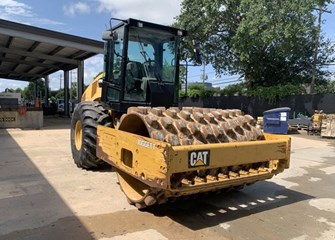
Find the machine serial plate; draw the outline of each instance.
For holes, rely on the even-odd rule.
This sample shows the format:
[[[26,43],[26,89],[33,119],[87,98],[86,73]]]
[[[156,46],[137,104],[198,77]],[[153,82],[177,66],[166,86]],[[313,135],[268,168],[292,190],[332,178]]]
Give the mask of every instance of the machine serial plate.
[[[137,141],[137,145],[138,145],[146,148],[153,149],[157,146],[153,143],[149,142],[139,139]]]

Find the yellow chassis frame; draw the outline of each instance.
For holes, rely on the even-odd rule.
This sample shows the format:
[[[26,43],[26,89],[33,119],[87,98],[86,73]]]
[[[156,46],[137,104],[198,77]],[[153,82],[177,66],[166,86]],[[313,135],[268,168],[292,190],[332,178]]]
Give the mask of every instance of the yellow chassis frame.
[[[102,126],[98,126],[97,131],[97,156],[112,165],[120,171],[126,173],[152,187],[170,192],[170,195],[184,195],[252,183],[260,180],[267,179],[289,167],[290,161],[290,152],[291,142],[290,137],[282,135],[264,134],[266,140],[256,141],[223,143],[198,145],[172,146],[168,143],[163,142],[122,131]],[[255,163],[268,162],[268,169],[263,172],[258,172],[254,174],[241,175],[236,178],[222,179],[218,179],[214,181],[201,182],[191,185],[183,185],[177,188],[171,186],[171,176],[178,173],[184,173],[195,171]],[[210,151],[210,158],[209,165],[205,166],[189,167],[189,153],[193,151],[200,151],[205,150]]]

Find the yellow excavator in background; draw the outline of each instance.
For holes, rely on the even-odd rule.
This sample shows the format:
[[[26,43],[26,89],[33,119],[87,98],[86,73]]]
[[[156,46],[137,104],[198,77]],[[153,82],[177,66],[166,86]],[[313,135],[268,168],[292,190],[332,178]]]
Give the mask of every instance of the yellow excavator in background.
[[[186,36],[186,32],[179,29],[133,19],[124,20],[104,33],[105,46],[104,65],[104,73],[97,76],[82,96],[82,100],[74,110],[71,123],[71,145],[73,158],[77,166],[84,169],[94,169],[106,163],[111,164],[116,170],[120,186],[130,203],[140,208],[162,203],[183,196],[224,189],[240,188],[260,180],[268,179],[289,167],[290,159],[290,138],[285,136],[266,134],[256,127],[256,121],[249,115],[243,115],[240,110],[229,110],[187,107],[179,108],[178,104],[180,45],[181,38]]]
[[[314,134],[315,135],[319,135],[321,134],[321,130],[322,120],[326,118],[326,114],[322,111],[324,110],[315,110],[314,113],[311,118],[311,123],[308,129],[308,134],[310,135]]]

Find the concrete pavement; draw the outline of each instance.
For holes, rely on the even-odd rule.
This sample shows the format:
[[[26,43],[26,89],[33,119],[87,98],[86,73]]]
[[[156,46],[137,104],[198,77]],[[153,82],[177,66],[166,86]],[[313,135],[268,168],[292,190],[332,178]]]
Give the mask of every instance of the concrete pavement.
[[[111,239],[115,240],[134,239],[254,239],[275,240],[292,239],[296,240],[335,239],[335,139],[327,140],[314,136],[292,135],[292,144],[291,169],[267,181],[259,182],[247,187],[240,191],[217,195],[208,195],[193,199],[153,207],[145,211],[139,211],[128,204],[118,185],[115,173],[108,169],[98,172],[85,171],[77,168],[71,159],[69,119],[45,119],[45,128],[41,130],[0,129],[0,239]]]

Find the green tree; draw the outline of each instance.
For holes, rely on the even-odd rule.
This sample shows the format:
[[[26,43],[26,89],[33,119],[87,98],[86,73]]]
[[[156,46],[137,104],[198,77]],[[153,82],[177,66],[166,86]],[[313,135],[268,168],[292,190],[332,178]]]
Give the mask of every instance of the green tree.
[[[297,85],[288,84],[284,85],[276,85],[268,87],[265,87],[259,86],[255,88],[251,89],[248,90],[246,94],[249,96],[258,97],[263,99],[270,103],[274,103],[278,100],[284,99],[286,96],[293,95],[298,95],[304,93],[306,93],[304,88],[300,85]]]
[[[244,94],[245,92],[245,84],[243,83],[238,83],[236,84],[232,84],[227,86],[220,91],[220,95],[223,96],[231,96],[238,95],[240,96]]]
[[[23,90],[21,88],[17,88],[13,91],[16,93],[22,93]]]
[[[182,65],[179,68],[179,89],[182,89],[182,84],[185,84],[186,80],[186,67]]]
[[[313,12],[321,2],[316,0],[300,0],[296,1],[288,0],[275,1],[259,0],[183,0],[181,12],[177,19],[177,25],[189,31],[189,40],[185,42],[185,47],[191,50],[193,47],[191,42],[192,38],[202,43],[202,57],[207,63],[211,63],[218,74],[228,73],[235,74],[241,74],[245,79],[248,88],[261,87],[269,87],[273,85],[311,83],[313,56],[315,48],[315,40],[317,35],[316,18]],[[334,52],[334,48],[329,41],[321,38],[317,72],[317,83],[322,83],[329,72],[322,68],[323,64],[330,61],[330,57]],[[326,6],[330,1],[321,1],[322,5]]]
[[[26,87],[22,90],[22,94],[25,99],[28,100],[33,100],[35,95],[35,84],[37,84],[37,96],[38,96],[42,99],[44,98],[45,94],[45,84],[43,80],[41,79],[39,79],[34,82],[30,82],[27,87]]]
[[[70,93],[71,99],[76,99],[77,97],[77,82],[72,82],[71,85]]]
[[[50,97],[54,102],[57,99],[64,99],[64,88],[56,90],[54,90],[50,91]],[[69,89],[69,93],[71,97],[71,99],[76,99],[77,97],[77,82],[72,82],[71,85],[71,89]],[[88,88],[87,87],[87,85],[84,85],[84,89]]]
[[[65,97],[64,93],[64,89],[63,88],[61,89],[56,91],[56,96],[55,94],[56,99],[64,99],[64,95]]]
[[[188,96],[191,98],[197,98],[202,97],[200,98],[210,97],[214,95],[214,91],[209,89],[206,89],[203,84],[199,83],[192,83],[194,84],[190,84],[188,92]]]
[[[21,93],[22,91],[22,89],[20,88],[12,89],[14,88],[6,88],[5,91],[12,93]]]
[[[327,81],[326,84],[318,86],[316,89],[316,93],[323,93],[321,94],[330,93],[335,93],[335,80],[331,81]]]

